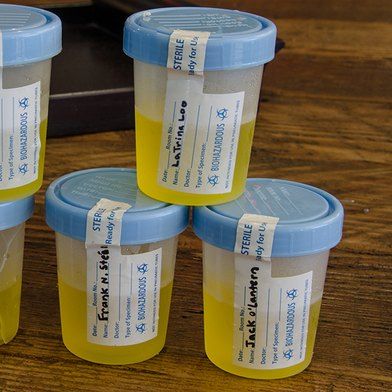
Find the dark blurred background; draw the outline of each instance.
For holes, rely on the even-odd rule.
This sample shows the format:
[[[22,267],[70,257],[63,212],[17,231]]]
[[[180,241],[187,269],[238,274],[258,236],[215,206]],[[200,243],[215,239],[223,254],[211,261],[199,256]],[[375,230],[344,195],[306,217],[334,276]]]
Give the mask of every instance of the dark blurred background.
[[[258,11],[252,1],[159,0],[97,0],[91,1],[69,0],[35,0],[21,1],[9,1],[9,2],[46,8],[57,14],[63,21],[63,52],[53,59],[49,116],[48,136],[51,137],[111,130],[122,130],[134,127],[133,75],[132,62],[122,51],[122,34],[124,22],[129,15],[140,10],[159,7],[204,5]],[[277,50],[284,44],[279,40]]]

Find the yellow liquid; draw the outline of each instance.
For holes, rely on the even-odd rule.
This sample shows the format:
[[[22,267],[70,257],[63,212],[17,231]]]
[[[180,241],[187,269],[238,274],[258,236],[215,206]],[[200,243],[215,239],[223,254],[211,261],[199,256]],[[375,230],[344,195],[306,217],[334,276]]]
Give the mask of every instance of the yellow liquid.
[[[59,280],[60,307],[62,331],[63,342],[69,351],[81,358],[96,363],[117,365],[118,364],[130,364],[144,361],[158,354],[164,347],[170,307],[171,298],[172,284],[167,285],[160,289],[160,299],[158,333],[156,337],[146,342],[138,344],[126,346],[107,346],[94,344],[87,341],[87,316],[86,291],[79,290]]]
[[[310,306],[310,311],[306,352],[304,361],[296,365],[281,369],[256,370],[243,367],[233,364],[233,355],[232,351],[233,345],[233,337],[234,313],[233,306],[219,301],[204,291],[204,322],[205,348],[208,358],[218,367],[230,373],[248,378],[263,379],[272,379],[288,377],[299,373],[309,366],[312,358],[321,304],[321,299]]]
[[[12,285],[7,288],[0,291],[0,345],[5,344],[11,341],[15,336],[18,330],[19,322],[20,305],[21,293],[21,285],[22,279],[20,275]]]
[[[254,130],[255,124],[255,120],[241,125],[232,189],[230,193],[208,195],[196,194],[175,191],[164,187],[158,184],[158,170],[160,151],[162,128],[162,122],[152,120],[144,116],[136,109],[136,142],[137,164],[137,172],[138,186],[143,192],[153,198],[172,204],[194,205],[194,206],[218,204],[228,202],[237,198],[244,192],[247,176]]]
[[[46,119],[40,123],[40,136],[41,144],[39,160],[39,169],[38,177],[35,181],[20,187],[12,188],[4,190],[0,190],[0,202],[10,201],[23,198],[30,196],[34,194],[39,190],[42,185],[44,169],[44,164],[46,144],[47,123],[47,119]]]

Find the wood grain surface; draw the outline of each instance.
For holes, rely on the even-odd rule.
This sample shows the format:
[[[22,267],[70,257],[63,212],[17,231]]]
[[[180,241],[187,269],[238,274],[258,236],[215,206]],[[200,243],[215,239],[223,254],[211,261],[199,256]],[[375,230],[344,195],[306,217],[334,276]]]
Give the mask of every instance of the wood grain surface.
[[[54,234],[44,223],[44,192],[49,183],[62,174],[85,168],[107,166],[135,166],[135,149],[134,134],[131,130],[48,140],[44,188],[38,193],[35,215],[27,225],[20,331],[9,345],[0,347],[0,390],[4,392],[29,391],[90,391],[94,392],[147,391],[327,391],[392,391],[391,363],[392,287],[392,233],[391,202],[392,196],[391,73],[392,11],[390,1],[310,0],[207,1],[199,0],[199,4],[238,8],[262,14],[273,19],[287,46],[266,69],[249,176],[281,178],[303,182],[325,189],[338,197],[344,205],[346,214],[343,240],[331,253],[313,362],[305,372],[291,378],[274,381],[258,381],[243,379],[223,372],[208,361],[203,349],[203,326],[201,244],[189,229],[180,238],[171,313],[166,346],[160,355],[144,363],[127,366],[104,366],[88,363],[70,354],[62,344],[56,278],[56,262]]]

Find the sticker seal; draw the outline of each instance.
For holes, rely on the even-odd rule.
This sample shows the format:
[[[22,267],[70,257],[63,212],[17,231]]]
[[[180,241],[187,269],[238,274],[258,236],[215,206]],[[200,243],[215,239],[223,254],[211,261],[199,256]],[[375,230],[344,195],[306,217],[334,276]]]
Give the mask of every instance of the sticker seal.
[[[205,32],[174,30],[170,37],[168,59],[167,63],[168,73],[158,172],[157,183],[166,188],[181,192],[203,194],[222,194],[231,192],[236,162],[244,99],[244,91],[226,94],[207,94],[203,93],[204,85],[204,78],[203,74],[206,50],[210,33]]]
[[[101,199],[88,213],[86,236],[87,266],[87,340],[92,343],[110,346],[123,346],[143,343],[156,337],[158,333],[159,307],[161,279],[162,248],[155,249],[148,252],[136,254],[123,254],[120,241],[123,215],[131,206],[126,203],[116,202],[106,199]]]
[[[279,219],[275,217],[249,214],[245,214],[238,222],[235,252],[234,324],[233,333],[233,364],[246,368],[259,369],[280,369],[293,366],[305,361],[312,287],[312,270],[300,275],[285,277],[272,277],[272,264],[271,257],[275,230]]]

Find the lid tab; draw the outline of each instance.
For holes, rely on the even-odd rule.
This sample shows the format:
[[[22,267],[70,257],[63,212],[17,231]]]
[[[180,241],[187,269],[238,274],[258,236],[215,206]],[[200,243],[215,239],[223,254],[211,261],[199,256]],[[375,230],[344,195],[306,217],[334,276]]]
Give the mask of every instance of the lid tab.
[[[280,219],[276,227],[273,244],[272,257],[291,257],[298,256],[326,251],[338,244],[342,235],[343,217],[344,213],[342,205],[335,197],[320,189],[307,185],[290,181],[269,179],[248,179],[245,192],[239,199],[229,203],[208,207],[198,207],[194,209],[193,226],[196,233],[201,239],[213,245],[234,252],[237,225],[243,214],[254,214],[277,217]]]
[[[205,71],[217,70],[247,68],[270,62],[274,57],[275,52],[276,30],[275,25],[267,19],[260,16],[238,11],[215,8],[193,7],[170,7],[144,11],[132,15],[125,21],[123,48],[127,55],[139,61],[163,66],[167,65],[168,47],[170,36],[174,30],[207,31],[211,33],[207,43],[205,66]]]
[[[84,242],[86,238],[86,228],[88,211],[102,198],[127,203],[133,206],[122,217],[121,245],[135,245],[159,241],[170,238],[179,234],[187,227],[189,220],[189,212],[188,207],[172,205],[157,201],[142,193],[137,186],[136,173],[135,169],[107,168],[100,168],[75,172],[61,177],[52,183],[49,187],[46,194],[46,222],[54,231]]]

